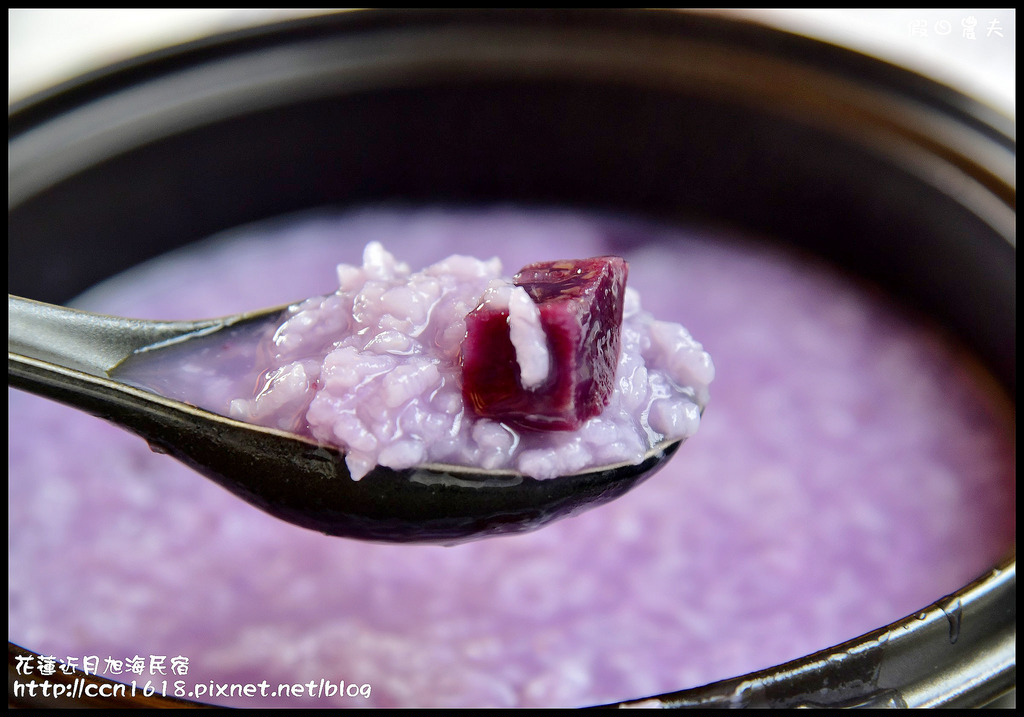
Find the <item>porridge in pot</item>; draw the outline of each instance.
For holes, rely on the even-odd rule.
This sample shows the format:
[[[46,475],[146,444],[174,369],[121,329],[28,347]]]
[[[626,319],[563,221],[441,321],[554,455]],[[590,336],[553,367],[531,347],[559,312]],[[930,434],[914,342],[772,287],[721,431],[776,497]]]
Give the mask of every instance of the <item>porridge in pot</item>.
[[[777,664],[846,640],[912,613],[982,573],[1013,545],[1015,533],[1015,456],[1011,408],[976,365],[940,332],[870,288],[816,261],[740,238],[617,217],[507,208],[484,210],[370,208],[341,215],[294,217],[238,230],[138,268],[87,292],[76,305],[122,315],[169,319],[226,315],[337,290],[336,264],[358,265],[364,246],[376,241],[412,267],[427,267],[453,254],[499,259],[508,268],[570,257],[621,256],[629,262],[629,281],[653,316],[687,326],[716,360],[713,393],[696,436],[653,478],[617,501],[535,532],[448,547],[371,544],[324,537],[265,515],[117,428],[62,406],[15,391],[10,392],[9,639],[58,660],[93,656],[123,661],[139,656],[187,657],[183,685],[328,682],[370,686],[363,692],[317,697],[236,697],[221,701],[237,707],[434,707],[579,706],[635,698],[695,686]]]

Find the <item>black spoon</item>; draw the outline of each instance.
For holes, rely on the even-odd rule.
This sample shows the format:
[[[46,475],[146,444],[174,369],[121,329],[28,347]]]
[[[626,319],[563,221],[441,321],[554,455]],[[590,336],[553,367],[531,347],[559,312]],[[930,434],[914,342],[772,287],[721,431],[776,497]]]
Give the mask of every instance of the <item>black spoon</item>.
[[[497,535],[530,531],[619,497],[654,473],[675,453],[682,441],[669,441],[654,447],[639,464],[617,464],[547,480],[537,480],[518,473],[442,464],[399,470],[378,466],[357,482],[351,479],[342,452],[300,436],[233,420],[111,379],[111,370],[141,350],[152,351],[255,322],[275,322],[284,308],[194,322],[160,322],[104,316],[9,296],[9,385],[65,403],[112,422],[145,438],[154,450],[171,455],[249,503],[280,519],[330,535],[374,541],[452,544]]]

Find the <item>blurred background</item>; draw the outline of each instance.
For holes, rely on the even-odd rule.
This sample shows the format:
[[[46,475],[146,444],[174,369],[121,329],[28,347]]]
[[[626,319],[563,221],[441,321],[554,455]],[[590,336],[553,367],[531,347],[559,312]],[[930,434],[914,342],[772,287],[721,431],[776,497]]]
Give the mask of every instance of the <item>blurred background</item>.
[[[851,47],[921,72],[976,98],[1014,118],[1015,114],[1015,9],[948,9],[852,10],[805,9],[718,10],[714,12],[753,19],[766,24]],[[345,9],[263,9],[9,9],[9,104],[77,75],[132,56],[207,35],[293,18]]]

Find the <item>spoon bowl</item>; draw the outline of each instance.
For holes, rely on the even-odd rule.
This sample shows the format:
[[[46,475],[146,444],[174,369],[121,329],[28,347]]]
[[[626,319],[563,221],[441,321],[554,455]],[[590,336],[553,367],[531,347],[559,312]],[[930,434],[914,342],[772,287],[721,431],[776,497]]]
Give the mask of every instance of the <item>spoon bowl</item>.
[[[451,544],[498,535],[530,531],[620,497],[657,471],[678,449],[682,441],[669,441],[652,448],[640,463],[605,466],[541,481],[512,471],[490,471],[457,465],[431,464],[399,470],[378,466],[358,481],[352,480],[341,451],[298,435],[245,423],[131,386],[110,376],[113,369],[134,354],[155,351],[234,328],[275,321],[285,307],[217,319],[189,322],[163,322],[104,316],[9,296],[9,385],[65,403],[112,422],[143,437],[155,451],[172,456],[249,503],[282,520],[330,535],[371,541]]]

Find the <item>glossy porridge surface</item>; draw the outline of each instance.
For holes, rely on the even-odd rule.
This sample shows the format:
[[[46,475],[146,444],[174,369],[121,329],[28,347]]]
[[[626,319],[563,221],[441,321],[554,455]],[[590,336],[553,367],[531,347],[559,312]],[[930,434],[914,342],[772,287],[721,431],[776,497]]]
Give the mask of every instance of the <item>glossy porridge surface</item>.
[[[74,411],[15,391],[10,392],[9,639],[55,657],[187,656],[186,687],[206,683],[342,681],[370,687],[368,696],[234,698],[234,706],[572,706],[628,699],[698,685],[769,666],[833,645],[916,611],[982,573],[1014,543],[1014,459],[1011,410],[964,357],[937,333],[889,305],[883,297],[816,263],[738,240],[622,219],[506,208],[480,212],[381,208],[341,215],[317,215],[245,229],[110,282],[81,298],[79,306],[152,318],[194,318],[250,310],[334,290],[334,264],[357,261],[365,243],[376,239],[415,268],[454,253],[500,257],[507,267],[570,256],[622,253],[649,312],[687,326],[714,358],[717,375],[700,431],[662,472],[621,500],[532,533],[451,547],[378,545],[326,538],[267,517],[122,431]]]

